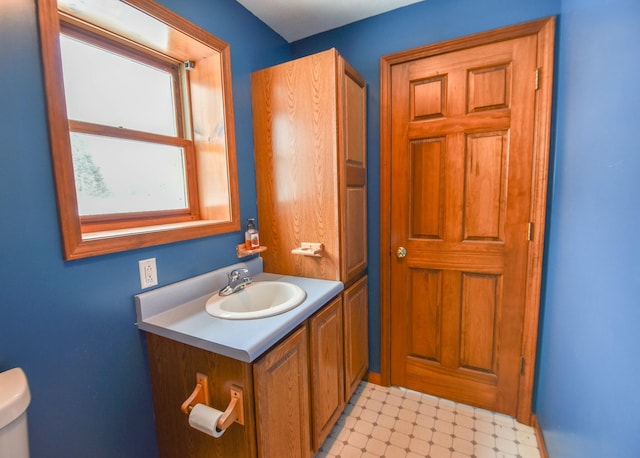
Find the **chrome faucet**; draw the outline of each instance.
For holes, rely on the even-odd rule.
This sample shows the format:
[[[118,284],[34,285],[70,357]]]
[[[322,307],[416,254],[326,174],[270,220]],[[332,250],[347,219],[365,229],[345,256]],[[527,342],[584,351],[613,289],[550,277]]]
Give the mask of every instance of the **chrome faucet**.
[[[229,281],[227,285],[219,291],[219,296],[227,296],[233,294],[242,289],[248,284],[252,283],[252,279],[249,275],[248,269],[243,268],[232,270],[228,275]]]

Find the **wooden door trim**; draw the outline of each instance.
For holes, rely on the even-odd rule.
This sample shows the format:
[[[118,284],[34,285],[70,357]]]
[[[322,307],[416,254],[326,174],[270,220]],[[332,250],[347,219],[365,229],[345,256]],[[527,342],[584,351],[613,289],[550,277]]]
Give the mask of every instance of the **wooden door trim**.
[[[525,362],[520,380],[518,396],[517,420],[526,424],[531,424],[532,396],[534,383],[542,269],[548,176],[552,98],[555,18],[551,17],[442,42],[381,57],[380,70],[380,273],[380,348],[381,352],[380,369],[380,378],[383,385],[391,385],[391,264],[395,247],[391,246],[391,77],[392,67],[409,61],[474,47],[537,34],[537,66],[539,70],[539,80],[535,103],[534,152],[531,211],[530,220],[533,224],[527,262],[528,268],[522,346],[522,355]]]

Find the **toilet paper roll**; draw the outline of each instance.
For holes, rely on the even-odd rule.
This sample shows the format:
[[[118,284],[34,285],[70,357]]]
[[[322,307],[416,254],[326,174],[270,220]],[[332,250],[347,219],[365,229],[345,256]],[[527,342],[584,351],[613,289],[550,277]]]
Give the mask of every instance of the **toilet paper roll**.
[[[189,425],[194,428],[215,438],[219,437],[227,430],[218,430],[216,424],[224,412],[221,411],[203,404],[196,404],[189,414]]]

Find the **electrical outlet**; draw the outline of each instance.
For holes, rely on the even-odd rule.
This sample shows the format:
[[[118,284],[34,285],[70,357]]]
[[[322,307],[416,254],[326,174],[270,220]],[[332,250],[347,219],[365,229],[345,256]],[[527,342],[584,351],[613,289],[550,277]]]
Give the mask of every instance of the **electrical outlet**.
[[[158,284],[158,280],[156,264],[156,258],[152,258],[148,259],[139,261],[139,266],[140,280],[141,288],[144,289]]]

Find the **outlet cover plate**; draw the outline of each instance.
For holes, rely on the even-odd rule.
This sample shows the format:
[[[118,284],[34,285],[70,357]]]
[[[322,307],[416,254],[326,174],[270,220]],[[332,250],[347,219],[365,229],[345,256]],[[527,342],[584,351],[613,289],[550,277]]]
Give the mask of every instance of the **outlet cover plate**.
[[[149,258],[151,259],[140,260],[139,264],[140,284],[142,289],[148,288],[154,286],[158,284],[158,280],[156,262],[156,258]]]

